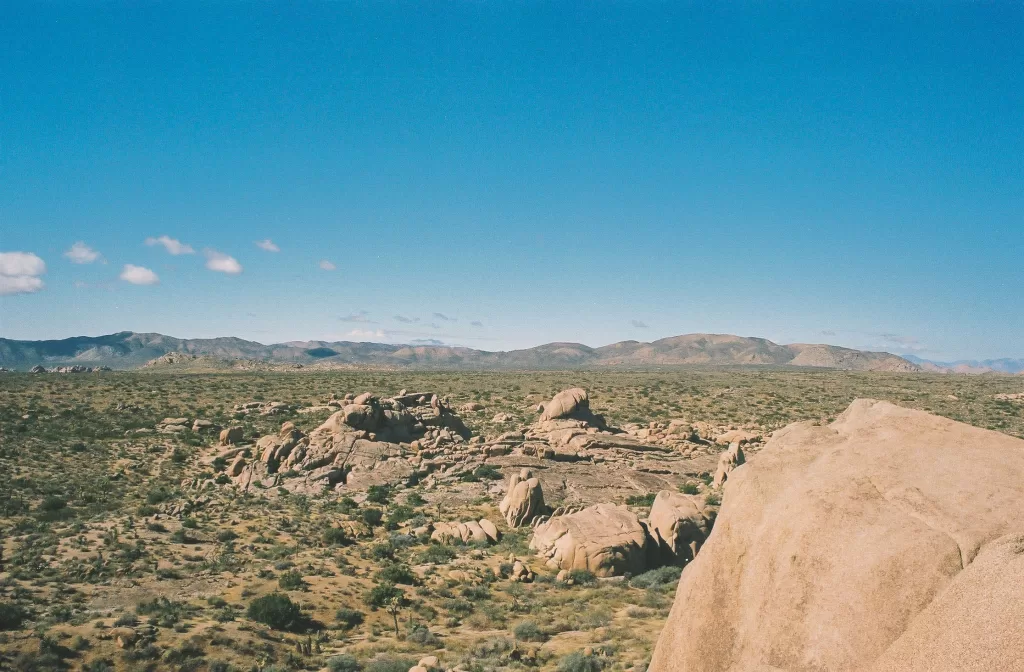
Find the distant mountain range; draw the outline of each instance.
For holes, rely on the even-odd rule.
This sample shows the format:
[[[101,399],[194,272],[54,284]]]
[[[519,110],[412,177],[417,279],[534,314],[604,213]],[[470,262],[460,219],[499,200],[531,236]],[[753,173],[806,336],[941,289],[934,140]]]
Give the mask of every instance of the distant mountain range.
[[[960,360],[952,362],[940,362],[928,360],[905,354],[904,358],[920,366],[922,370],[947,373],[979,374],[986,373],[1024,374],[1024,359],[1005,358],[984,360]]]
[[[277,364],[461,370],[516,369],[520,370],[665,367],[685,365],[755,365],[905,372],[922,370],[917,364],[889,353],[861,351],[823,344],[780,345],[761,338],[711,334],[688,334],[650,342],[626,341],[596,348],[576,343],[551,343],[523,350],[492,352],[462,347],[427,345],[397,345],[376,343],[308,341],[267,345],[232,337],[208,339],[181,339],[154,333],[121,332],[104,336],[41,341],[21,341],[0,338],[0,366],[23,371],[35,366],[82,365],[129,369],[146,365],[171,366],[200,359],[210,364],[220,361],[247,360]]]

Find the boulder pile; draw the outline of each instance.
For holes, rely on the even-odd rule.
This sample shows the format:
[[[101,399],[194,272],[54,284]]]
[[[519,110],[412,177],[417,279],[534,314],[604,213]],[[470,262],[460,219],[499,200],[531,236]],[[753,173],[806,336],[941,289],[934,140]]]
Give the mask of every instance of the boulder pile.
[[[520,473],[511,475],[507,492],[499,504],[499,509],[509,527],[515,528],[530,525],[534,519],[547,512],[542,489],[539,479],[535,478],[530,470],[524,468]]]
[[[554,517],[536,527],[530,545],[546,562],[549,567],[565,570],[587,570],[599,577],[641,573],[647,569],[648,536],[645,528],[635,514],[625,507],[602,503],[584,509],[576,513]]]
[[[717,514],[717,509],[707,504],[705,498],[695,495],[687,495],[665,490],[658,493],[652,506],[648,524],[653,548],[656,552],[658,564],[686,565],[694,559],[710,532]]]
[[[475,542],[488,544],[500,541],[500,533],[494,523],[486,519],[482,519],[478,521],[471,520],[466,522],[444,522],[435,524],[430,539],[437,542],[446,544],[458,541],[465,543]]]
[[[1024,579],[1024,441],[885,402],[858,399],[833,424],[797,423],[777,432],[754,461],[730,473],[724,484],[725,504],[706,543],[682,575],[674,605],[648,668],[653,672],[679,672],[697,670],[855,670],[865,672],[948,670],[1024,670]]]

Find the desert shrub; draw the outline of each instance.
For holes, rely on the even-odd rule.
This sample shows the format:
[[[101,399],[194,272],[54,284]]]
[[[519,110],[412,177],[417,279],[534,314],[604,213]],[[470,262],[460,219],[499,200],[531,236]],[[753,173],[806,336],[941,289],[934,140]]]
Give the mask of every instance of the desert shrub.
[[[418,585],[419,581],[418,577],[414,574],[408,566],[403,564],[391,564],[378,571],[376,576],[377,580],[383,582],[413,586]]]
[[[626,503],[631,506],[651,506],[654,502],[657,493],[645,493],[647,494],[627,497]]]
[[[383,519],[383,513],[380,509],[372,508],[362,509],[361,515],[363,520],[368,526],[373,527],[379,526]]]
[[[637,588],[655,588],[671,584],[679,580],[682,568],[675,566],[667,566],[651,570],[630,579],[630,585]]]
[[[721,503],[721,498],[717,494],[713,493],[708,493],[705,497],[705,504],[709,506],[719,506]]]
[[[485,464],[478,467],[473,471],[473,475],[480,480],[501,480],[503,477],[501,471],[494,466]]]
[[[198,523],[195,519],[190,517],[182,518],[181,524],[183,528],[192,529],[196,529],[199,527]]]
[[[580,652],[574,652],[563,657],[559,662],[557,668],[558,672],[600,672],[603,668],[603,662],[599,658],[592,656],[587,656]]]
[[[367,663],[363,670],[366,672],[407,672],[412,667],[416,665],[417,661],[413,659],[398,657],[385,654],[380,654]]]
[[[114,622],[114,627],[134,627],[138,625],[138,618],[133,614],[126,613],[118,617]]]
[[[255,599],[248,605],[247,614],[249,619],[262,623],[276,630],[290,630],[298,628],[303,620],[299,606],[293,602],[288,596],[280,593],[272,593]]]
[[[365,596],[365,601],[372,609],[376,609],[384,607],[392,600],[396,598],[400,599],[404,597],[403,591],[392,583],[379,583],[373,587],[369,593]]]
[[[386,526],[388,530],[393,530],[398,528],[400,524],[413,518],[417,513],[412,508],[404,505],[397,505],[390,509]]]
[[[596,576],[588,570],[578,569],[573,569],[568,574],[568,578],[572,580],[575,585],[584,586],[594,585],[596,582]]]
[[[680,492],[684,494],[691,495],[697,495],[699,492],[699,488],[694,482],[688,482],[680,486]]]
[[[426,504],[426,500],[417,492],[412,492],[407,496],[406,500],[406,504],[410,506],[421,506]]]
[[[216,538],[218,542],[225,543],[235,540],[239,536],[232,530],[223,530],[217,534]]]
[[[366,501],[377,504],[384,504],[388,503],[390,496],[390,487],[387,485],[370,485],[367,491]]]
[[[454,559],[457,555],[454,550],[447,546],[439,544],[432,544],[417,555],[417,562],[424,564],[445,564]]]
[[[328,546],[341,546],[351,543],[346,533],[343,529],[335,527],[328,527],[322,534],[323,543]]]
[[[352,629],[363,623],[364,619],[364,614],[358,610],[342,607],[337,610],[335,616],[336,621],[341,625],[343,629],[348,630]]]
[[[529,642],[544,642],[547,638],[535,621],[524,621],[514,626],[513,633],[517,640]]]
[[[19,605],[8,602],[0,602],[0,631],[13,630],[19,630],[27,616],[25,610]]]
[[[383,542],[372,545],[369,550],[370,557],[376,561],[393,560],[395,556],[396,549],[391,542],[388,540]]]
[[[301,573],[291,570],[283,573],[279,576],[278,583],[281,589],[290,591],[297,590],[303,590],[306,586]]]
[[[162,524],[158,522],[150,522],[145,524],[145,528],[149,531],[157,533],[165,533],[169,530]]]
[[[411,627],[407,636],[407,640],[416,644],[427,646],[435,646],[439,645],[440,641],[437,636],[430,632],[427,626],[420,624],[416,624]]]
[[[356,658],[350,654],[341,654],[330,658],[327,662],[327,667],[330,672],[358,672],[362,669]]]

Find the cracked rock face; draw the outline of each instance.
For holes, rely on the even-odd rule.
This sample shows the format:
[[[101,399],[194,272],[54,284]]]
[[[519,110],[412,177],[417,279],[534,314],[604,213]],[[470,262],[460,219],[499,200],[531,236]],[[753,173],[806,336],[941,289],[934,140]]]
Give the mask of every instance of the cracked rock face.
[[[858,400],[829,427],[798,422],[776,433],[755,460],[729,473],[714,531],[682,575],[672,612],[659,640],[649,669],[653,672],[752,670],[847,670],[861,672],[908,670],[1022,670],[1024,591],[1024,441],[885,402]]]
[[[549,567],[565,570],[588,570],[600,577],[642,573],[647,567],[648,534],[637,516],[625,507],[601,503],[575,513],[554,517],[536,527],[530,545],[542,557],[546,558]]]

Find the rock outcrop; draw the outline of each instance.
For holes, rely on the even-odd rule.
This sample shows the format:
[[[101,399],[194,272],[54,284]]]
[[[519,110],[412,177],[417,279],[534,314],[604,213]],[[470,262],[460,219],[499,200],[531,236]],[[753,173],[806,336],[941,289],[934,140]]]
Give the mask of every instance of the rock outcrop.
[[[647,567],[647,533],[637,516],[625,507],[602,503],[572,514],[556,516],[536,527],[529,546],[547,561],[548,567],[566,570],[588,570],[599,577],[642,573]]]
[[[738,441],[734,441],[720,456],[716,473],[713,482],[716,488],[721,487],[735,468],[745,463],[745,457]]]
[[[712,534],[682,575],[674,605],[649,667],[652,672],[767,670],[887,672],[914,670],[1024,670],[1024,489],[1024,441],[885,402],[858,400],[828,427],[803,422],[778,431],[753,461],[730,475],[724,486],[723,505]]]
[[[711,531],[716,514],[714,507],[709,507],[702,496],[683,494],[665,490],[658,493],[652,506],[649,519],[649,530],[659,563],[685,565],[692,561]]]
[[[465,543],[477,542],[485,544],[496,543],[500,538],[500,533],[492,522],[486,519],[476,521],[472,520],[464,522],[443,522],[435,524],[430,539],[442,543],[450,543],[458,541]]]
[[[520,473],[511,476],[507,492],[499,504],[499,509],[509,527],[519,527],[528,525],[538,516],[543,514],[546,509],[542,488],[539,480],[527,469],[523,469]]]

